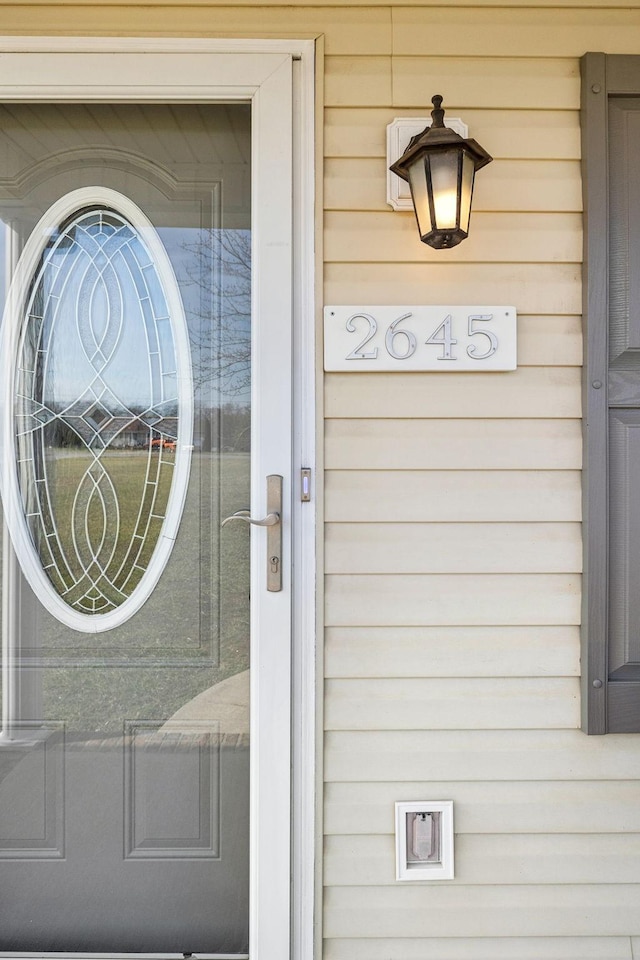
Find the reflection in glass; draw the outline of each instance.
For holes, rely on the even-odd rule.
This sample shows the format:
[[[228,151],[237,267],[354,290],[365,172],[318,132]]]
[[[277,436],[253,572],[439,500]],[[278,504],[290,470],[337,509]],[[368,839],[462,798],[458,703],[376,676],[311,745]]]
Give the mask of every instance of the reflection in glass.
[[[110,613],[81,614],[49,590],[69,621],[45,604],[42,589],[33,590],[6,536],[3,561],[2,729],[0,746],[0,951],[246,955],[248,942],[249,838],[249,530],[220,528],[220,519],[250,504],[251,233],[250,187],[251,105],[237,104],[83,104],[0,105],[0,257],[6,254],[7,284],[28,245],[34,250],[23,276],[20,342],[11,348],[23,371],[11,378],[23,397],[12,410],[13,425],[23,464],[13,493],[19,516],[31,474],[30,537],[44,541],[31,555],[44,582],[39,557],[47,547],[47,503],[59,513],[55,531],[66,559],[84,570],[109,553],[108,517],[117,502],[120,528],[135,526],[142,500],[131,504],[131,491],[155,482],[154,514],[170,514],[153,556],[171,529],[176,538],[166,565],[146,601],[127,619],[122,613],[143,594],[156,560],[131,596]],[[63,292],[76,307],[84,260],[89,278],[97,226],[83,221],[98,212],[137,234],[139,264],[153,244],[130,208],[136,205],[168,258],[184,313],[185,330],[157,324],[159,366],[153,368],[140,306],[135,329],[128,318],[113,345],[107,327],[118,314],[115,284],[107,276],[95,286],[92,326],[77,330],[72,306],[53,308],[58,277],[68,273]],[[193,443],[182,514],[174,525],[172,477],[182,461],[171,445],[188,420]],[[193,417],[181,389],[177,424],[170,386],[173,354],[190,353]],[[173,300],[163,269],[142,270],[158,318]],[[123,314],[139,296],[135,261],[121,275]],[[168,403],[157,422],[141,420],[159,396]],[[117,621],[101,633],[72,628],[77,618],[92,624]],[[35,226],[44,216],[55,229],[44,239]],[[93,191],[91,200],[69,200],[75,190]],[[87,248],[78,244],[79,224],[87,228]],[[79,484],[96,458],[108,479],[95,469]],[[64,214],[46,213],[66,197]],[[39,476],[49,485],[48,501],[40,492]],[[155,390],[155,369],[168,374]]]
[[[171,314],[157,267],[148,248],[134,226],[113,209],[82,209],[54,233],[43,253],[34,276],[22,326],[16,378],[15,419],[19,486],[25,517],[42,566],[58,595],[72,608],[89,615],[103,614],[120,606],[132,594],[147,569],[167,515],[178,436],[178,366]]]

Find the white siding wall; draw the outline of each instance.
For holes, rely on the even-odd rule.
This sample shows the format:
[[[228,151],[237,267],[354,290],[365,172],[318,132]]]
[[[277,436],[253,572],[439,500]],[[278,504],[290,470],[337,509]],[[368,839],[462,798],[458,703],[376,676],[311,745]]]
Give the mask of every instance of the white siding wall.
[[[505,374],[329,375],[325,378],[326,547],[325,960],[396,960],[630,958],[640,930],[640,814],[630,812],[639,802],[640,738],[589,739],[579,731],[580,506],[581,196],[579,157],[579,56],[588,50],[640,52],[640,11],[459,8],[416,5],[392,8],[388,52],[328,56],[326,67],[326,301],[336,303],[514,303],[519,312],[519,370]],[[449,114],[462,117],[496,161],[478,175],[470,239],[451,252],[433,252],[418,242],[413,218],[385,207],[384,126],[394,117],[422,113],[435,92],[443,94]],[[428,885],[394,882],[393,802],[423,798],[454,799],[456,823],[456,879]]]
[[[588,738],[579,731],[581,238],[579,143],[579,56],[588,50],[640,53],[639,5],[603,0],[448,2],[272,3],[266,0],[224,6],[212,0],[125,4],[106,2],[1,5],[0,32],[325,36],[325,303],[513,303],[519,311],[519,369],[505,374],[328,375],[325,379],[326,539],[325,959],[336,960],[625,960],[640,956],[640,735]],[[451,252],[434,252],[418,242],[412,215],[395,213],[385,204],[385,125],[396,116],[425,115],[432,94],[442,93],[449,115],[460,115],[496,161],[479,174],[470,239]],[[457,879],[429,885],[394,882],[393,802],[425,798],[455,800]]]

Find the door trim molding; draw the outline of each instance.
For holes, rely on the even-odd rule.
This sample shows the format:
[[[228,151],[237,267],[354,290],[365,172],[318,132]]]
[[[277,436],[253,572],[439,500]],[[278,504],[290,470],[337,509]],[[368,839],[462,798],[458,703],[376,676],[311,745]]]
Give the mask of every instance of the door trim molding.
[[[320,822],[321,799],[317,795],[322,781],[322,726],[319,719],[323,693],[317,693],[318,638],[322,637],[317,596],[318,530],[322,530],[321,484],[318,479],[317,411],[319,391],[317,357],[322,355],[319,335],[316,268],[321,278],[320,231],[322,205],[316,175],[316,158],[322,130],[322,105],[317,99],[316,77],[323,48],[321,39],[298,42],[299,58],[294,58],[294,175],[293,352],[293,457],[294,471],[292,549],[296,572],[293,585],[292,690],[292,897],[291,960],[308,960],[321,955],[322,865]],[[311,501],[301,501],[301,468],[311,468]]]
[[[292,591],[292,652],[291,749],[294,760],[290,796],[282,797],[292,814],[291,859],[288,865],[292,883],[290,912],[285,932],[280,917],[276,943],[261,943],[261,925],[267,919],[252,915],[254,933],[258,936],[251,949],[252,960],[282,958],[285,933],[293,960],[312,960],[314,945],[315,882],[316,700],[315,690],[316,626],[315,583],[316,496],[310,503],[301,503],[297,490],[300,467],[311,467],[315,477],[315,255],[315,40],[101,37],[38,37],[0,37],[0,85],[4,102],[106,102],[189,102],[222,99],[214,68],[217,55],[247,54],[238,70],[227,70],[223,100],[253,99],[259,109],[259,86],[283,66],[283,57],[290,60],[293,125],[293,242],[293,443],[291,480],[292,566],[296,573]],[[145,71],[135,70],[135,59],[144,53]],[[115,71],[114,55],[124,55]]]

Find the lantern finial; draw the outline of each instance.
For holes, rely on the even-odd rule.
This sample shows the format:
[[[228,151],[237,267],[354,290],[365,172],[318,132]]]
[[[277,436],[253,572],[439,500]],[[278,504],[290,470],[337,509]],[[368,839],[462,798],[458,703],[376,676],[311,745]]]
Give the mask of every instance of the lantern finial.
[[[445,111],[441,107],[443,97],[440,95],[434,95],[432,98],[432,103],[434,107],[431,113],[432,121],[432,127],[439,128],[444,128],[444,120],[443,120]]]

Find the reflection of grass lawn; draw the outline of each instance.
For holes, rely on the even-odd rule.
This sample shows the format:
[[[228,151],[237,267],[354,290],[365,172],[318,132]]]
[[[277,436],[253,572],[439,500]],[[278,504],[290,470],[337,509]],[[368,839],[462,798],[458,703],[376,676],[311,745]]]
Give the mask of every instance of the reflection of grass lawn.
[[[55,667],[43,668],[44,718],[67,720],[71,728],[90,730],[121,729],[123,719],[165,719],[189,700],[218,681],[248,668],[249,614],[249,530],[241,523],[220,530],[220,519],[249,504],[249,456],[244,454],[195,454],[193,460],[189,487],[180,529],[171,557],[153,594],[136,615],[120,627],[101,635],[67,630],[34,600],[25,607],[25,619],[39,644],[32,654],[57,660]],[[135,453],[112,453],[108,470],[120,471],[126,476]],[[180,660],[181,666],[163,665],[170,660]]]
[[[116,605],[132,593],[147,567],[157,541],[166,511],[173,473],[174,454],[166,450],[152,452],[148,449],[136,451],[112,451],[103,454],[98,464],[86,451],[57,452],[48,463],[48,486],[52,512],[58,535],[54,555],[63,574],[61,579],[53,572],[51,579],[59,593],[64,591],[65,581],[81,582],[86,571],[106,597]],[[83,598],[89,586],[85,578],[81,593],[72,592],[73,605]]]

